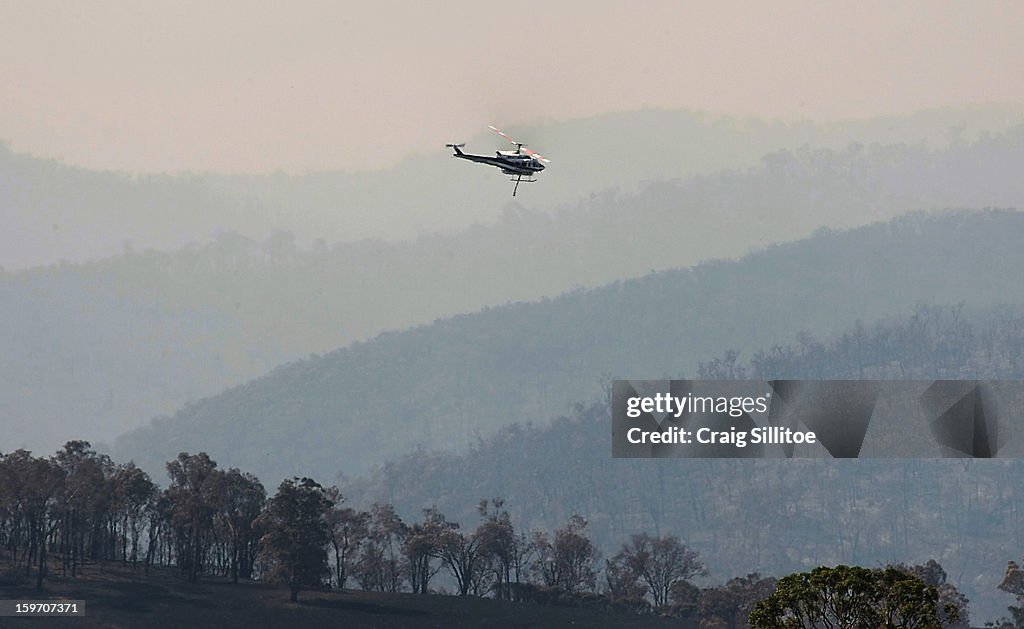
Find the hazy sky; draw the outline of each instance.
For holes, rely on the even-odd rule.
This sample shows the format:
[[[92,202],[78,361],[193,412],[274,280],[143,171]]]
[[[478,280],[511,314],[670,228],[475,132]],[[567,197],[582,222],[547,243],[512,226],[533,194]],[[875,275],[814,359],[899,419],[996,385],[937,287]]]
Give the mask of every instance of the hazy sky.
[[[37,2],[0,0],[0,134],[15,150],[63,158],[67,163],[132,171],[197,170],[242,171],[382,168],[410,152],[435,150],[446,141],[469,139],[491,122],[501,125],[570,118],[639,107],[690,108],[756,116],[824,120],[869,116],[972,103],[1024,103],[1024,2],[809,2],[777,0],[765,3],[556,1],[336,2]]]

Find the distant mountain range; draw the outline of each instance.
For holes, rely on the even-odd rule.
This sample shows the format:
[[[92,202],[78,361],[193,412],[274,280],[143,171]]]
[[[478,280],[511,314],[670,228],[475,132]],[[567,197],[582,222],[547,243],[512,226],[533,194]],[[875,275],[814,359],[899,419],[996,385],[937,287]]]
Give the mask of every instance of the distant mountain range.
[[[441,139],[387,171],[360,173],[324,172],[297,175],[133,174],[93,171],[15,153],[0,142],[0,268],[17,269],[66,261],[82,262],[133,250],[173,250],[192,243],[206,243],[220,231],[232,231],[254,240],[264,240],[277,231],[292,232],[303,247],[319,239],[331,243],[364,239],[407,240],[420,235],[460,232],[475,223],[492,224],[512,201],[510,187],[496,170],[449,160],[443,147],[446,142],[465,141],[468,149],[481,152],[510,147],[499,137],[482,128],[478,137]],[[755,167],[764,153],[806,146],[841,150],[851,143],[924,145],[936,150],[1007,130],[1024,121],[1020,108],[987,106],[919,112],[909,115],[823,125],[729,118],[684,111],[637,111],[507,130],[554,160],[539,184],[524,188],[518,200],[532,210],[551,211],[605,190],[636,191],[639,182],[686,178],[723,170]],[[338,147],[358,154],[360,146]]]
[[[1003,616],[1013,597],[996,589],[1007,561],[1018,556],[1024,513],[1017,507],[1024,498],[1024,462],[1018,459],[982,460],[957,459],[935,460],[866,459],[841,461],[817,460],[611,459],[611,418],[606,399],[581,405],[549,424],[514,424],[460,452],[414,452],[385,464],[366,477],[349,480],[342,488],[350,504],[363,509],[380,500],[394,505],[404,518],[415,520],[425,508],[435,507],[455,521],[474,521],[479,500],[500,496],[519,530],[551,530],[578,513],[586,518],[590,535],[609,557],[636,531],[678,535],[707,562],[711,584],[754,571],[777,575],[840,563],[868,566],[936,559],[971,600],[972,626],[980,626],[979,618]],[[764,347],[733,363],[723,356],[702,361],[701,378],[910,379],[983,379],[1018,380],[1024,377],[1024,307],[999,307],[969,315],[957,305],[921,304],[895,320],[869,321],[823,339],[805,335],[772,347]],[[876,446],[894,437],[875,435]]]
[[[912,208],[1024,206],[1024,182],[1016,167],[1024,161],[1024,125],[937,151],[922,145],[851,145],[841,150],[803,148],[764,154],[757,166],[676,180],[650,181],[631,193],[607,191],[549,213],[510,205],[493,225],[478,225],[455,234],[393,243],[380,240],[301,246],[294,235],[280,232],[260,243],[225,231],[212,242],[169,253],[134,251],[103,261],[0,274],[0,342],[7,359],[0,364],[0,418],[9,428],[0,447],[52,451],[69,421],[93,441],[106,441],[152,418],[267,372],[276,365],[395,330],[518,300],[535,300],[665,269],[685,267],[707,259],[732,258],[769,245],[808,236],[820,227],[851,227],[890,218]],[[135,208],[149,207],[146,195],[124,201]],[[191,197],[176,197],[168,179],[168,198],[189,206]],[[60,188],[60,177],[35,182]],[[194,210],[204,212],[200,194]]]
[[[966,303],[970,309],[1024,303],[1024,283],[1019,279],[1024,263],[1024,214],[1011,211],[961,212],[913,215],[848,231],[822,231],[807,240],[773,247],[740,260],[705,263],[691,269],[667,271],[590,290],[578,290],[554,299],[497,307],[401,332],[386,333],[370,341],[280,367],[260,378],[199,402],[119,438],[115,455],[157,471],[180,451],[206,451],[224,466],[237,466],[270,480],[304,473],[330,482],[338,473],[357,474],[419,446],[429,449],[463,447],[514,422],[543,422],[580,400],[594,399],[607,377],[650,378],[694,373],[698,361],[732,348],[745,352],[785,343],[803,331],[819,335],[883,317],[908,313],[919,303]]]

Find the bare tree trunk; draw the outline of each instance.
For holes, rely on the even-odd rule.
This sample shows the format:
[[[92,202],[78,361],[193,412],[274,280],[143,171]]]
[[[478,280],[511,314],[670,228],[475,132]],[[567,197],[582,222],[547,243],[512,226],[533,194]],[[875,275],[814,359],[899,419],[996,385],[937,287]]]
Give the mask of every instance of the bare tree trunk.
[[[42,590],[43,580],[46,567],[46,552],[45,533],[44,537],[39,545],[39,554],[37,575],[36,582],[36,591]]]

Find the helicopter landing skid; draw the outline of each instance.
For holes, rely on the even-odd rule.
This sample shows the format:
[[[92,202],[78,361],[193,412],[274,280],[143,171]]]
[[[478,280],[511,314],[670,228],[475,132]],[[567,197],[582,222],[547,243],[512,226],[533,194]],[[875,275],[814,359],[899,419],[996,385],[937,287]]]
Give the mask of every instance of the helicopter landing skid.
[[[511,177],[509,181],[514,181],[516,185],[514,187],[513,194],[515,198],[519,183],[532,183],[537,181],[537,179],[531,178],[523,179],[521,175],[515,177]]]

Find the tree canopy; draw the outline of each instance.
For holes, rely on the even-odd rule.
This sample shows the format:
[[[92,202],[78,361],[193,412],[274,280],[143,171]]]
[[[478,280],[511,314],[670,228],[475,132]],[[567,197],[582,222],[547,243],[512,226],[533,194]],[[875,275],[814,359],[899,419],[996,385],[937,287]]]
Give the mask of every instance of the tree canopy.
[[[289,585],[292,602],[297,602],[299,592],[305,588],[321,586],[325,577],[330,576],[326,549],[331,538],[327,515],[334,505],[325,489],[318,483],[308,478],[283,480],[276,495],[268,501],[265,509],[258,520],[261,527],[266,531],[261,541],[264,546],[264,558],[267,564],[266,579],[272,581],[283,581]]]
[[[939,629],[943,626],[940,611],[954,621],[959,615],[951,603],[943,611],[939,607],[938,590],[912,574],[894,567],[876,570],[853,566],[840,565],[833,567],[819,567],[809,572],[793,574],[780,579],[774,592],[756,605],[750,615],[750,625],[756,629]]]

